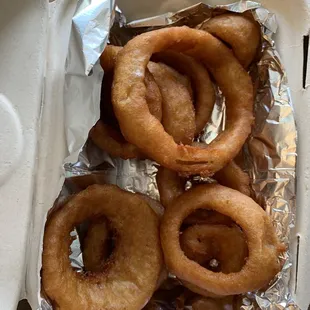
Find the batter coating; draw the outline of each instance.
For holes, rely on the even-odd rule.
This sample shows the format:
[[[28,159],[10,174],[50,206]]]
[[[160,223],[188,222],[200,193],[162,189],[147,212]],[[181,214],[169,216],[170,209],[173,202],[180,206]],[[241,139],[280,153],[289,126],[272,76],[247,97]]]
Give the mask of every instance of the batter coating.
[[[200,29],[207,31],[223,41],[231,47],[236,57],[246,69],[252,62],[258,50],[261,35],[260,30],[259,24],[249,17],[239,14],[228,13],[213,17],[199,26],[199,30]]]
[[[161,91],[163,101],[162,104],[163,115],[162,120],[162,124],[167,132],[173,137],[176,143],[180,143],[189,144],[193,141],[196,128],[195,121],[195,112],[190,94],[188,90],[188,85],[186,85],[186,81],[180,83],[184,77],[178,72],[164,64],[160,63],[154,63],[150,62],[148,65],[148,69],[149,69]]]
[[[215,101],[215,91],[207,70],[204,66],[193,58],[184,54],[171,51],[166,51],[154,55],[153,59],[163,62],[168,65],[190,78],[192,86],[194,90],[195,120],[196,118],[196,129],[195,136],[199,135],[209,120],[211,116]]]

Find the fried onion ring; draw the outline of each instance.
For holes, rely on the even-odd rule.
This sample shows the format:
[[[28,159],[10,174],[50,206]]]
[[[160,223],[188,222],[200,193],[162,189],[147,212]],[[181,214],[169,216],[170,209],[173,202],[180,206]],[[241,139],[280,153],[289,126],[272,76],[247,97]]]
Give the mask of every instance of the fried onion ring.
[[[261,36],[260,31],[259,24],[252,19],[243,15],[229,13],[216,16],[203,23],[199,28],[210,33],[221,40],[228,44],[232,49],[236,57],[245,68],[246,68],[251,64],[255,57],[260,43],[260,38]]]
[[[45,228],[42,261],[42,278],[43,288],[55,307],[60,309],[73,310],[121,309],[132,310],[141,309],[154,292],[162,266],[162,256],[158,231],[159,219],[146,202],[137,195],[124,191],[113,185],[93,185],[75,196],[62,207],[49,215]],[[103,273],[76,273],[71,267],[69,257],[69,249],[71,241],[70,233],[74,227],[84,221],[104,216],[107,218],[116,232],[117,240],[111,259],[113,263],[107,264]]]
[[[160,61],[172,67],[181,73],[189,77],[191,81],[192,86],[194,89],[195,98],[194,102],[195,106],[196,129],[195,136],[199,135],[204,128],[206,124],[210,118],[214,105],[215,101],[215,91],[207,70],[202,64],[198,62],[193,58],[184,54],[171,51],[161,52],[162,53],[155,54],[153,58],[157,61]]]
[[[170,272],[174,274],[182,281],[216,295],[234,295],[256,290],[267,284],[276,274],[280,269],[280,265],[278,259],[278,255],[285,250],[283,245],[279,241],[275,233],[271,220],[261,207],[250,198],[237,191],[227,188],[217,184],[210,184],[208,185],[199,185],[186,192],[173,201],[173,202],[165,212],[161,225],[161,241],[166,264]],[[240,226],[247,240],[248,250],[249,255],[242,269],[238,272],[226,274],[213,272],[201,266],[197,263],[186,256],[180,247],[179,236],[180,228],[184,219],[190,214],[197,209],[209,209],[214,210],[232,218],[236,224]]]
[[[253,119],[253,87],[249,76],[232,54],[228,48],[216,38],[206,32],[184,26],[167,28],[153,31],[142,34],[129,41],[119,54],[116,63],[112,94],[112,101],[114,110],[124,136],[126,140],[136,145],[147,155],[163,166],[187,175],[199,174],[205,176],[212,175],[230,162],[239,152],[250,132]],[[227,127],[208,147],[203,149],[186,145],[178,145],[164,129],[158,120],[153,116],[149,112],[145,98],[146,91],[144,80],[146,67],[153,53],[163,51],[169,49],[180,51],[199,59],[208,67],[226,98],[227,110]]]

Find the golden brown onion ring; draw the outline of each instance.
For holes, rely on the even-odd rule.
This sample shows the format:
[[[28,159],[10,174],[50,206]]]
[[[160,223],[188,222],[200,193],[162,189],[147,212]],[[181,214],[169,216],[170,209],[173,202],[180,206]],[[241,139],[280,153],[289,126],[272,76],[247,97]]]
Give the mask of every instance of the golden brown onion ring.
[[[204,128],[211,116],[215,101],[215,91],[207,70],[204,66],[193,58],[184,54],[171,51],[166,51],[154,55],[154,59],[157,61],[160,61],[170,66],[190,78],[192,86],[194,90],[194,98],[196,125],[196,129],[195,136],[199,135]]]
[[[113,72],[108,71],[104,73],[104,77],[102,82],[101,97],[100,107],[101,111],[101,119],[108,124],[112,125],[119,130],[118,124],[117,120],[114,113],[111,100],[111,92],[113,80],[113,76],[114,76]],[[160,120],[162,119],[162,100],[160,91],[151,73],[147,70],[145,78],[145,83],[147,90],[146,98],[148,106],[150,113]],[[110,48],[108,51],[112,50]]]
[[[71,310],[123,309],[130,310],[141,309],[154,292],[162,266],[162,256],[158,232],[159,219],[146,202],[137,195],[124,191],[113,185],[94,185],[73,197],[69,202],[49,216],[45,228],[42,259],[42,282],[44,290],[54,305],[60,309]],[[94,273],[76,273],[71,267],[69,257],[69,249],[71,241],[70,233],[74,227],[84,221],[104,216],[107,218],[116,232],[117,240],[112,256],[113,263],[107,264],[104,272]]]
[[[208,185],[198,185],[177,198],[173,202],[165,212],[161,225],[161,241],[166,264],[170,272],[176,275],[180,280],[190,284],[210,293],[218,295],[233,295],[256,290],[267,284],[276,274],[280,269],[278,258],[279,253],[283,251],[284,247],[279,241],[275,233],[271,220],[261,207],[250,198],[237,191],[227,188],[217,184],[210,184]],[[194,261],[187,258],[180,246],[179,237],[180,228],[184,219],[190,214],[197,209],[211,209],[230,217],[242,229],[247,241],[249,255],[243,268],[238,272],[226,274],[222,273],[216,273],[204,268]]]
[[[157,63],[149,62],[148,67],[156,82],[162,94],[162,111],[163,109],[162,123],[167,133],[171,135],[176,143],[191,144],[196,130],[195,119],[195,113],[192,100],[188,90],[188,86],[184,82],[179,83],[184,77],[175,70],[162,63]]]
[[[199,30],[200,29],[207,31],[216,37],[228,44],[232,49],[236,57],[245,68],[249,66],[254,59],[258,50],[261,35],[260,32],[259,24],[249,17],[244,16],[244,15],[228,13],[229,14],[225,14],[219,15],[210,19],[199,26]]]
[[[178,171],[185,175],[199,174],[205,176],[212,175],[230,162],[239,152],[250,132],[253,119],[253,87],[249,76],[227,47],[216,38],[206,32],[189,28],[185,26],[167,28],[153,31],[142,34],[129,41],[119,54],[116,63],[112,94],[112,100],[114,111],[118,120],[123,134],[126,140],[136,145],[147,155],[162,165],[173,170]],[[227,110],[227,127],[208,147],[203,149],[186,145],[178,145],[164,129],[158,120],[153,116],[149,112],[145,98],[146,91],[144,80],[146,67],[153,53],[163,51],[169,49],[183,52],[200,60],[208,67],[226,98]]]

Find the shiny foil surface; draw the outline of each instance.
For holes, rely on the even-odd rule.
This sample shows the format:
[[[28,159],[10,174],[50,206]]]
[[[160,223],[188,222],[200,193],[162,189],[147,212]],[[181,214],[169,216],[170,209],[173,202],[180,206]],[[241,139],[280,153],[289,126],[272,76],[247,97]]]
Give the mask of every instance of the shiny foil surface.
[[[272,218],[278,236],[289,247],[290,231],[294,226],[295,214],[295,175],[297,135],[292,104],[285,71],[273,40],[273,36],[277,29],[276,17],[254,1],[241,1],[233,4],[213,7],[200,3],[175,13],[170,13],[128,23],[120,11],[116,6],[113,25],[110,32],[109,40],[111,44],[123,45],[134,36],[140,33],[163,27],[185,25],[199,29],[201,24],[215,14],[220,14],[230,11],[238,13],[249,11],[260,24],[262,33],[261,59],[248,70],[257,88],[255,103],[255,124],[244,148],[245,169],[251,177],[251,185],[257,200]],[[66,180],[59,198],[62,199],[83,189],[92,183],[111,183],[129,191],[144,193],[155,199],[159,198],[155,178],[157,170],[156,163],[149,160],[124,160],[111,157],[96,147],[91,141],[87,141],[79,155],[78,162],[72,163],[67,160],[65,166]],[[282,256],[283,268],[266,290],[253,292],[237,297],[239,308],[244,310],[257,309],[273,310],[278,309],[299,309],[292,300],[289,288],[290,275],[292,266],[289,248]],[[189,305],[180,305],[180,284],[172,275],[162,288],[168,294],[155,294],[148,304],[155,310],[192,309]],[[212,117],[199,138],[201,142],[210,143],[225,127],[225,100],[218,89],[217,98]],[[82,72],[88,73],[95,58],[99,57],[101,49],[97,48],[104,45],[95,44],[98,35],[102,36],[102,24],[108,22],[99,19],[88,39],[75,46],[77,55],[85,49],[90,56],[90,61],[84,58]],[[72,252],[70,258],[72,265],[78,272],[83,270],[83,262],[78,235],[76,231],[71,233],[75,241],[71,244]],[[207,179],[194,178],[189,183],[189,188],[193,182],[211,182]],[[42,309],[49,310],[53,308],[42,298]],[[74,22],[79,21],[78,17],[74,17]]]

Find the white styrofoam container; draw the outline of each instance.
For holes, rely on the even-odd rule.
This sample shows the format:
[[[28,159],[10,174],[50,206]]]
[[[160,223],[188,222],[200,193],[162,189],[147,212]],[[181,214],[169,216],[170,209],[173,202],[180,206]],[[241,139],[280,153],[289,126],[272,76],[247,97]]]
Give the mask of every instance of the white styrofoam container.
[[[61,163],[67,154],[66,142],[64,135],[64,106],[63,99],[64,69],[72,15],[75,8],[75,1],[57,0],[49,4],[47,0],[1,0],[0,9],[0,91],[6,98],[0,95],[0,290],[0,310],[15,310],[20,297],[27,296],[33,309],[37,309],[39,282],[40,256],[41,250],[40,246],[45,215],[58,194],[63,182]],[[310,3],[306,0],[261,0],[262,5],[276,14],[279,26],[276,43],[287,72],[296,114],[299,137],[297,208],[297,221],[296,230],[293,234],[293,248],[294,268],[292,275],[292,289],[295,299],[302,310],[306,310],[310,303],[310,295],[308,291],[310,272],[310,199],[309,190],[310,184],[310,59],[307,68],[308,78],[305,89],[302,85],[303,59],[303,44],[304,36],[309,34],[310,24]],[[196,0],[170,0],[166,1],[118,0],[118,4],[130,20],[177,10],[196,3]],[[204,2],[211,4],[228,4],[233,0],[212,0]],[[28,261],[26,270],[25,257]]]
[[[37,142],[39,121],[42,99],[46,53],[47,31],[47,1],[29,0],[1,0],[0,7],[0,153],[0,236],[1,240],[0,251],[0,310],[7,310],[15,309],[24,285],[25,273],[25,255],[28,243],[28,235],[30,220],[32,215],[33,201],[36,186],[34,182],[37,160]]]

